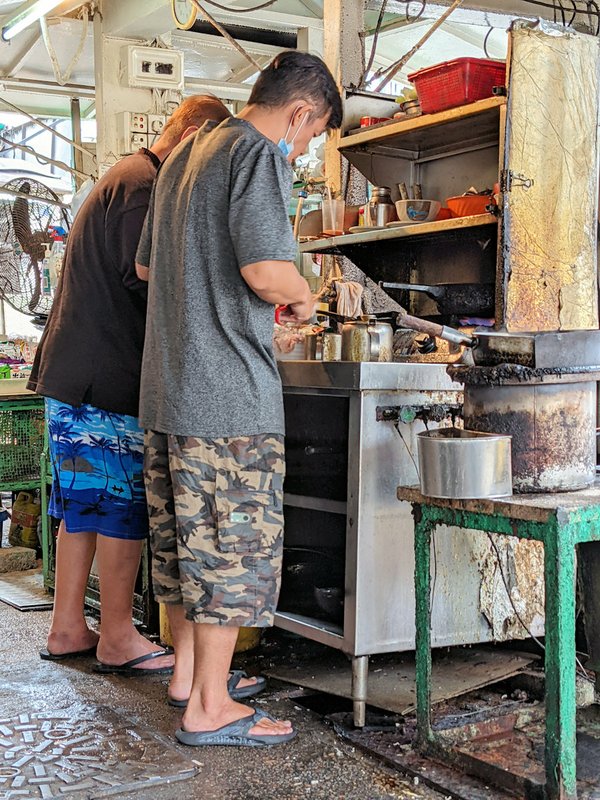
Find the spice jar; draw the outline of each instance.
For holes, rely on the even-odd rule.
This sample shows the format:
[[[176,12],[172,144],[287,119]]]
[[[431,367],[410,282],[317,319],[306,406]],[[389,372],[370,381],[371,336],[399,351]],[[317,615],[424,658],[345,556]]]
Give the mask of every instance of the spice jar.
[[[322,361],[340,361],[342,352],[342,335],[333,331],[325,331],[322,336]]]

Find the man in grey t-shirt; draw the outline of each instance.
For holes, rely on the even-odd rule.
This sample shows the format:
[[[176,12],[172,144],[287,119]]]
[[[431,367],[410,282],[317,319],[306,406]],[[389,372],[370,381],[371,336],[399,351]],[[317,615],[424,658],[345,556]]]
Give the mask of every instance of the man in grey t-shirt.
[[[154,592],[167,606],[176,652],[175,672],[168,691],[169,703],[187,708],[176,738],[188,745],[259,745],[283,743],[296,735],[289,722],[276,721],[235,701],[261,691],[265,680],[228,672],[239,628],[272,626],[280,586],[283,530],[284,423],[281,385],[272,348],[274,304],[288,306],[287,319],[302,322],[312,316],[313,304],[309,287],[293,265],[296,249],[287,212],[292,183],[291,160],[304,152],[311,138],[341,125],[341,100],[333,78],[321,59],[292,50],[278,55],[258,78],[247,106],[236,119],[203,126],[194,137],[177,148],[159,174],[137,254],[138,276],[149,279],[148,313],[142,373],[140,418],[146,432],[146,484],[151,524]]]

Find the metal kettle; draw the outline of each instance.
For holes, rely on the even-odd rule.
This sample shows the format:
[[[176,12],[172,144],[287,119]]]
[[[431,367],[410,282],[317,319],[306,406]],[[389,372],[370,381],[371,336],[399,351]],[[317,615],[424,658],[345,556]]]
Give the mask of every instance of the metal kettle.
[[[342,327],[342,361],[355,361],[388,362],[392,361],[393,349],[393,332],[391,324],[379,321],[373,316],[366,315],[358,319],[345,322]]]

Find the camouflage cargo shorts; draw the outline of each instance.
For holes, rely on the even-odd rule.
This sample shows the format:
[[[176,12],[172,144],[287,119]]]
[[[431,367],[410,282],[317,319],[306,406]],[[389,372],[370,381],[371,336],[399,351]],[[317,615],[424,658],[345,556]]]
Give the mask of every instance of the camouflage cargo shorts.
[[[154,592],[159,603],[183,603],[187,618],[193,621],[241,627],[248,626],[272,626],[280,588],[283,545],[283,482],[285,471],[283,435],[260,435],[236,438],[208,439],[168,435],[146,430],[144,471],[150,524],[150,538],[153,556],[152,573]]]

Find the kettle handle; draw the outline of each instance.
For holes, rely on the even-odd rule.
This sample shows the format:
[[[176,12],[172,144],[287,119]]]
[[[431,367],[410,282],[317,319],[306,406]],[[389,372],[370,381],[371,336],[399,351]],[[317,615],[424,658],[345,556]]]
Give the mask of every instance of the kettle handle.
[[[367,330],[370,338],[369,361],[379,361],[382,339],[380,333],[373,327],[369,326]]]

